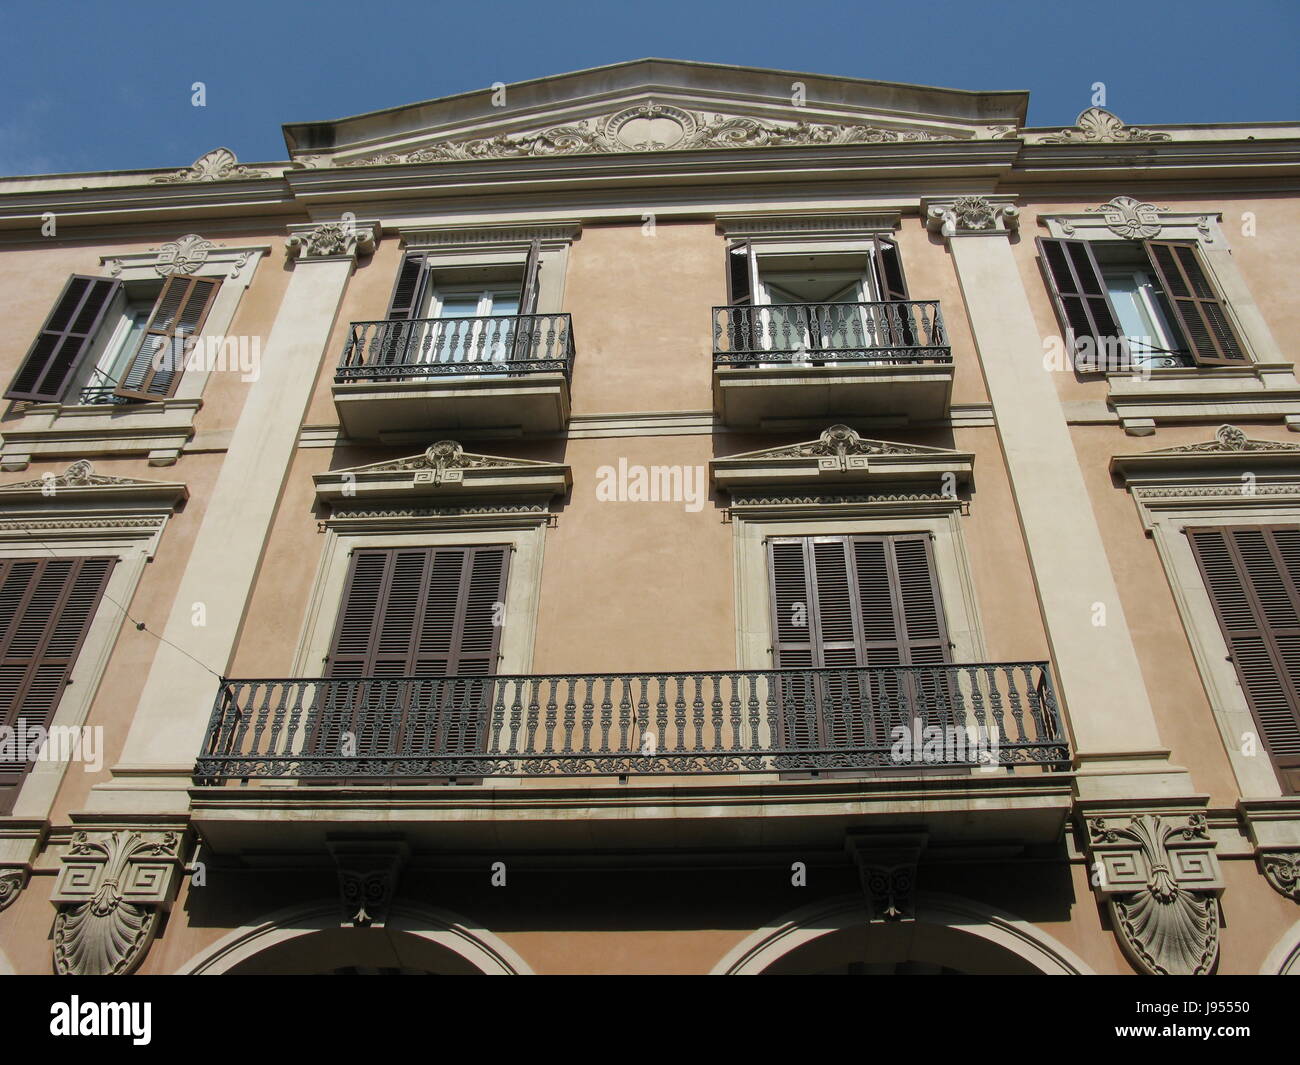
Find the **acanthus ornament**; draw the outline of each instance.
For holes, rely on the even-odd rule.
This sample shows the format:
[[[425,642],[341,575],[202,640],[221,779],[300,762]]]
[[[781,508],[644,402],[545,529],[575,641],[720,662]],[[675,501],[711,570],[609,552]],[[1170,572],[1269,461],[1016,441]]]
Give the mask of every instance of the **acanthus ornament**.
[[[127,478],[121,478],[96,474],[91,463],[87,460],[76,460],[61,475],[48,473],[38,479],[10,484],[0,485],[0,492],[39,489],[46,491],[55,491],[60,488],[78,488],[98,486],[142,484],[147,483]]]
[[[79,831],[74,835],[50,900],[59,908],[54,927],[54,966],[58,975],[125,975],[137,969],[157,932],[162,907],[172,902],[181,873],[183,834],[175,831],[121,829],[108,831]]]
[[[1226,423],[1217,429],[1214,440],[1195,444],[1183,445],[1152,452],[1149,454],[1222,453],[1251,452],[1300,452],[1300,444],[1294,443],[1249,439],[1240,428]]]
[[[949,201],[930,204],[926,212],[926,226],[931,231],[937,231],[948,237],[959,234],[997,233],[1017,229],[1019,223],[1018,208],[1008,203],[989,200],[981,196],[961,196]]]
[[[1102,213],[1106,224],[1116,235],[1128,239],[1147,239],[1158,236],[1162,229],[1160,212],[1169,208],[1158,208],[1153,204],[1139,201],[1130,196],[1117,196],[1107,203],[1087,209],[1089,212]]]
[[[7,868],[0,871],[0,911],[2,911],[15,901],[23,888],[26,878],[26,872],[22,869]]]
[[[238,164],[234,152],[224,147],[219,147],[199,157],[191,166],[166,175],[154,177],[152,183],[179,183],[261,178],[267,176],[265,172],[251,169]]]
[[[366,254],[374,250],[375,237],[372,225],[359,227],[350,218],[335,222],[323,222],[305,231],[291,235],[286,243],[287,250],[303,259],[330,258]]]
[[[1153,975],[1205,975],[1214,971],[1219,949],[1219,894],[1223,888],[1205,815],[1197,813],[1173,817],[1141,813],[1090,818],[1087,823],[1089,847],[1093,855],[1093,886],[1106,901],[1122,950],[1139,971]]]
[[[928,131],[912,129],[901,130],[854,124],[794,122],[780,123],[754,118],[703,113],[649,101],[600,118],[586,119],[533,132],[462,141],[441,142],[405,153],[391,153],[349,161],[350,166],[401,163],[421,163],[456,160],[547,157],[551,156],[717,148],[889,143],[936,140],[943,138]]]
[[[215,245],[197,234],[192,233],[161,246],[155,264],[155,271],[161,276],[188,275],[193,273],[206,262],[208,255]]]
[[[1039,143],[1058,144],[1145,142],[1170,141],[1172,137],[1165,133],[1127,126],[1115,115],[1102,107],[1090,107],[1081,113],[1076,120],[1075,127],[1042,136]]]
[[[1259,858],[1261,868],[1269,884],[1282,895],[1300,903],[1300,851],[1266,851],[1261,854]]]

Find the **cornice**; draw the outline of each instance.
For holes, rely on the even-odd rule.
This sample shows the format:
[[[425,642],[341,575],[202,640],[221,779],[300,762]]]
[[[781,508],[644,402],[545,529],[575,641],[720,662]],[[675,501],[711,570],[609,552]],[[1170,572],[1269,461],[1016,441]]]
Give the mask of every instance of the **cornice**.
[[[0,516],[8,517],[13,509],[25,505],[35,505],[54,514],[63,509],[92,507],[103,510],[134,509],[150,504],[171,508],[189,497],[187,486],[179,482],[165,482],[116,477],[96,474],[90,461],[80,460],[72,463],[62,474],[46,473],[39,478],[0,484]]]
[[[1252,493],[1243,485],[1240,474],[1257,471],[1274,476],[1289,475],[1300,478],[1300,443],[1252,439],[1236,426],[1222,425],[1210,441],[1112,457],[1110,469],[1131,486],[1172,488],[1192,482],[1203,486],[1210,495],[1209,486],[1222,482],[1233,490],[1230,494],[1241,496],[1253,495],[1270,486],[1251,483]]]

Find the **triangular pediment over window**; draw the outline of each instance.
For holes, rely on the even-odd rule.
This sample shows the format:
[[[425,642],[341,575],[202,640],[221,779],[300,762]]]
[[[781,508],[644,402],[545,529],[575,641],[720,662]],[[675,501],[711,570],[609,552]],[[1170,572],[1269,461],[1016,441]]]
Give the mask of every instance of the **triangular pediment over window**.
[[[480,90],[333,121],[285,125],[285,137],[293,160],[310,167],[392,164],[695,150],[993,139],[1013,134],[1024,120],[1028,95],[1021,92],[981,93],[858,79],[669,60],[645,59]]]
[[[77,505],[108,511],[140,505],[164,506],[167,510],[188,498],[186,484],[109,476],[96,473],[90,461],[78,460],[60,474],[48,473],[39,478],[0,485],[0,511],[37,506],[44,509]]]
[[[970,481],[975,457],[970,453],[926,446],[864,438],[846,425],[828,427],[816,440],[714,459],[710,465],[714,484],[733,493],[754,489],[800,488],[815,492],[857,489],[868,492],[878,488],[898,489],[905,486],[920,492],[950,495]]]
[[[336,470],[314,475],[317,498],[334,505],[377,500],[404,501],[477,498],[496,500],[546,500],[565,493],[573,481],[568,465],[470,453],[455,441],[443,440],[416,455],[348,469]]]
[[[1202,442],[1113,457],[1111,469],[1131,484],[1181,481],[1215,475],[1238,479],[1242,473],[1281,476],[1300,476],[1300,443],[1251,439],[1237,426],[1222,425],[1211,440]]]

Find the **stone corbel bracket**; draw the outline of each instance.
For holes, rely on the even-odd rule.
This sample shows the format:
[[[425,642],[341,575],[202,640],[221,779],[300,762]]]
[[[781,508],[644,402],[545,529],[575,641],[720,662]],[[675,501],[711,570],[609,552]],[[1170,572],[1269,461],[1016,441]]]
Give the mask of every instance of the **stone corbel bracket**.
[[[301,260],[350,259],[373,252],[379,239],[380,227],[377,221],[362,221],[347,217],[334,221],[289,226],[290,235],[286,243],[287,253]]]
[[[922,832],[912,833],[848,832],[845,844],[857,866],[871,924],[915,920],[915,900],[918,862],[927,842],[927,834]]]
[[[403,840],[340,840],[327,840],[327,846],[335,862],[339,884],[341,911],[341,927],[361,927],[380,928],[384,926],[399,877],[409,855],[409,849]]]
[[[1152,975],[1205,975],[1214,972],[1219,950],[1219,897],[1224,887],[1204,813],[1142,813],[1121,812],[1086,818],[1087,845],[1092,858],[1092,883],[1096,892],[1106,903],[1115,933],[1126,956],[1139,972]]]
[[[975,195],[944,199],[922,199],[921,207],[927,228],[947,238],[958,236],[982,236],[1011,233],[1019,228],[1019,211],[1009,197],[988,197]]]
[[[54,969],[60,975],[127,975],[139,967],[156,935],[163,913],[174,900],[183,871],[188,840],[185,830],[119,828],[76,831],[64,856],[51,899],[58,910],[54,927]]]
[[[1260,867],[1268,883],[1281,894],[1295,902],[1300,903],[1300,849],[1291,851],[1264,851],[1259,854]]]

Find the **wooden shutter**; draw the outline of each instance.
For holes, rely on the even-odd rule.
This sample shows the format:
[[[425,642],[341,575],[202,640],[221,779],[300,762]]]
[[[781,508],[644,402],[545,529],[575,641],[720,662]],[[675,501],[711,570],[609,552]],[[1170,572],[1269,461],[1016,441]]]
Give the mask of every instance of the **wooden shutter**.
[[[0,559],[0,724],[16,729],[20,738],[24,729],[49,728],[116,561],[109,557]],[[15,785],[30,767],[21,750],[0,762],[0,808],[6,805],[3,785]]]
[[[1144,241],[1144,246],[1163,290],[1170,302],[1187,346],[1198,365],[1242,365],[1248,361],[1243,347],[1232,330],[1226,309],[1216,294],[1199,259],[1195,242]]]
[[[386,318],[390,320],[409,320],[417,317],[422,306],[427,290],[428,279],[427,256],[425,252],[409,252],[405,256],[400,267],[391,298]]]
[[[1211,599],[1242,688],[1285,791],[1300,794],[1300,526],[1243,526],[1187,529],[1187,534]]]
[[[728,297],[730,305],[744,305],[754,303],[754,276],[755,272],[752,247],[750,241],[742,240],[728,244],[727,253]]]
[[[220,279],[173,275],[168,277],[155,304],[140,348],[114,391],[115,395],[133,399],[152,400],[174,396],[183,374],[186,360],[203,325],[220,284]]]
[[[1122,337],[1094,251],[1087,241],[1038,237],[1037,243],[1048,287],[1068,344],[1071,334],[1074,338],[1091,337],[1099,354],[1108,350],[1117,350],[1123,362],[1127,363],[1129,355],[1127,343]],[[1106,369],[1105,361],[1099,358],[1095,366],[1080,365],[1079,369]]]
[[[59,401],[83,360],[91,349],[106,312],[121,288],[119,281],[105,278],[74,275],[69,280],[34,342],[4,397],[12,400]]]
[[[897,242],[893,238],[877,236],[874,240],[875,252],[873,263],[877,285],[878,299],[885,301],[906,301],[908,297],[906,284]]]
[[[530,245],[526,260],[519,301],[519,315],[527,315],[536,313],[538,300],[540,277],[540,241],[534,240]]]

